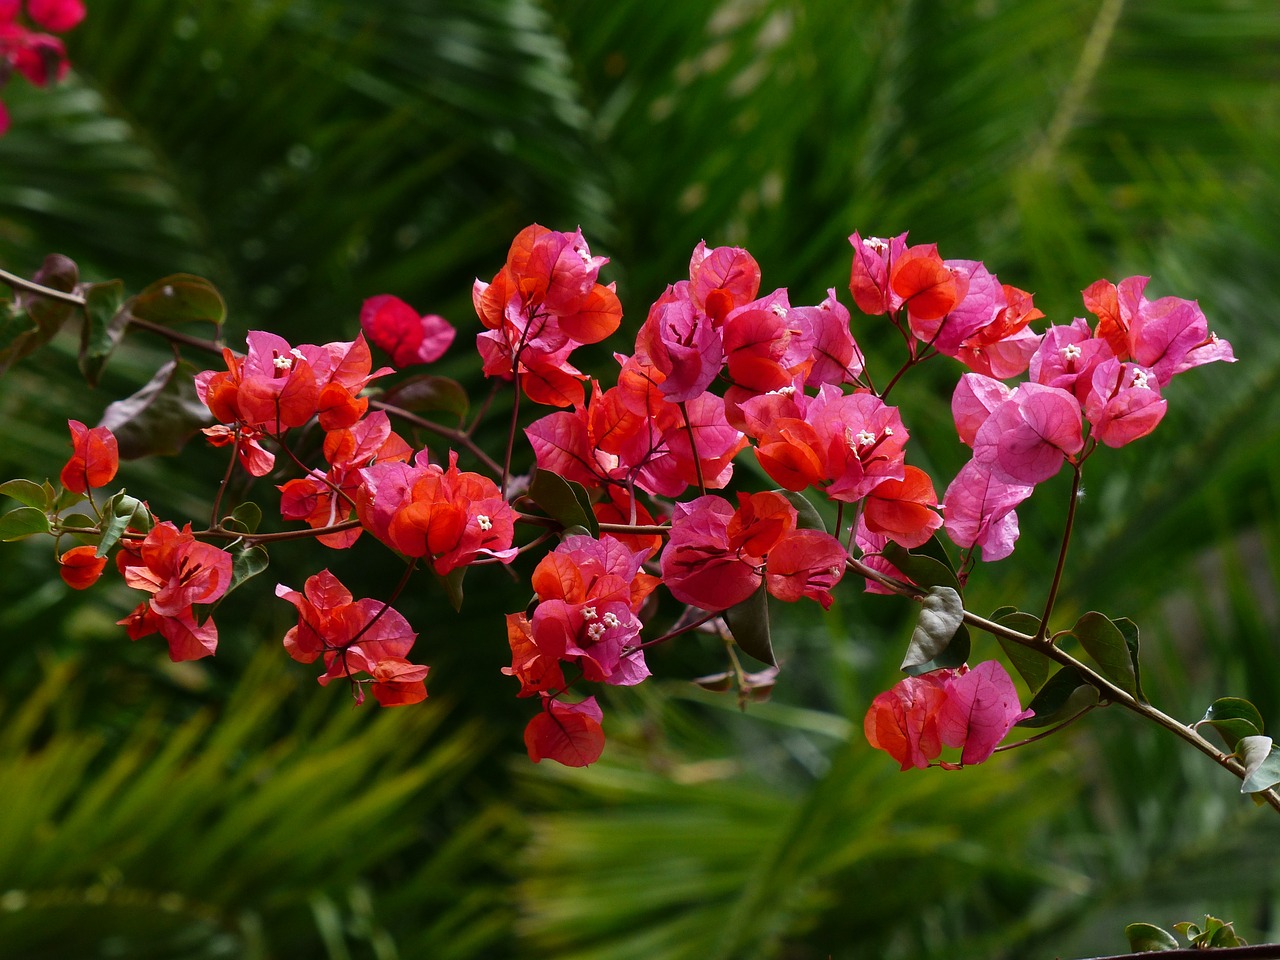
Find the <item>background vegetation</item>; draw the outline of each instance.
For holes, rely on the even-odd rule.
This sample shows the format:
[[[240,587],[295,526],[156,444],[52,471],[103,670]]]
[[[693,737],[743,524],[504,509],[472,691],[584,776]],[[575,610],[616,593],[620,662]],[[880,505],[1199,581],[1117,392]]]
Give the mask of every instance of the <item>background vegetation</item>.
[[[257,327],[313,342],[352,336],[361,299],[388,291],[450,318],[463,330],[445,371],[474,382],[469,284],[496,271],[512,235],[529,221],[583,231],[611,263],[632,331],[665,284],[681,278],[695,242],[744,244],[800,304],[847,284],[850,231],[938,242],[945,256],[980,258],[1061,322],[1082,311],[1077,292],[1096,278],[1152,273],[1152,294],[1195,297],[1243,362],[1183,378],[1157,435],[1093,463],[1060,615],[1098,609],[1142,624],[1148,693],[1170,713],[1191,721],[1218,695],[1246,695],[1280,725],[1277,624],[1280,350],[1280,11],[1271,0],[973,0],[740,0],[703,4],[565,0],[189,0],[91,0],[89,19],[68,39],[77,72],[53,93],[6,86],[14,129],[0,143],[0,266],[28,274],[53,249],[77,258],[89,279],[122,276],[131,290],[180,269],[210,276],[230,302],[229,341]],[[891,683],[911,610],[845,585],[833,616],[787,609],[778,628],[786,667],[773,702],[749,709],[696,693],[684,678],[722,668],[716,651],[689,641],[653,658],[659,680],[611,699],[606,759],[584,772],[528,766],[518,740],[525,710],[498,671],[506,648],[493,610],[526,602],[501,576],[467,578],[472,604],[454,619],[429,589],[403,606],[432,665],[432,700],[419,709],[353,711],[339,689],[321,690],[277,648],[289,611],[269,596],[225,606],[219,657],[176,668],[150,640],[131,646],[113,623],[132,606],[126,589],[67,596],[44,544],[7,544],[0,596],[5,668],[0,675],[0,940],[9,956],[575,958],[1019,957],[1118,952],[1128,919],[1167,924],[1213,911],[1253,940],[1280,940],[1279,828],[1206,761],[1125,717],[1097,712],[1063,736],[962,773],[899,773],[861,740],[861,718],[872,695]],[[0,477],[54,475],[66,456],[66,417],[88,420],[147,379],[158,355],[139,340],[91,391],[74,378],[73,343],[58,343],[0,379]],[[981,571],[968,595],[975,609],[1041,601],[1066,487],[1049,484],[1023,512],[1023,538],[1012,560]],[[945,406],[955,371],[938,365],[900,394],[918,462],[945,478],[963,462]],[[220,459],[193,449],[179,462],[129,464],[122,479],[167,516],[203,516]],[[353,588],[376,594],[387,573],[373,551],[324,558]],[[303,549],[275,552],[269,576],[295,587],[316,564]],[[892,338],[868,323],[855,331],[873,366],[894,363]]]

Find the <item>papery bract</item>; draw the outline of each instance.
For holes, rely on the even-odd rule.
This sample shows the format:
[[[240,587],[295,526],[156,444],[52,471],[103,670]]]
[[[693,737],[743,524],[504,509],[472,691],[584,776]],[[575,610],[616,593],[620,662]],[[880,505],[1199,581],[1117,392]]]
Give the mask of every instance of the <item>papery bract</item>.
[[[115,477],[119,465],[118,445],[115,437],[107,427],[87,428],[85,424],[75,420],[68,420],[72,441],[73,455],[62,469],[60,476],[61,483],[66,489],[83,495],[88,493],[89,489],[105,486]]]
[[[937,498],[932,482],[925,472],[913,466],[906,466],[903,480],[887,479],[878,484],[867,496],[864,502],[864,517],[867,528],[871,531],[884,534],[901,545],[908,548],[922,546],[942,524],[942,517],[936,512]]]
[[[80,590],[88,589],[98,580],[106,565],[108,558],[96,556],[96,548],[91,545],[82,545],[71,548],[58,557],[59,573],[64,582],[73,589]]]
[[[532,718],[526,727],[524,738],[529,758],[536,763],[544,759],[551,759],[567,766],[576,767],[586,766],[596,761],[602,753],[605,740],[601,724],[602,713],[593,696],[577,704],[567,704],[555,699],[544,698],[544,709]]]
[[[1165,414],[1167,403],[1160,395],[1158,382],[1153,370],[1131,363],[1121,363],[1113,358],[1097,365],[1091,378],[1091,387],[1085,401],[1085,414],[1092,427],[1092,435],[1108,446],[1116,448],[1147,435],[1153,431]]]
[[[389,295],[380,295],[365,300],[362,306],[360,320],[362,329],[371,342],[390,356],[394,367],[401,368],[414,364],[431,363],[442,357],[454,339],[457,330],[443,318],[432,313],[421,317],[414,308],[399,298]]]
[[[1013,391],[1010,397],[994,409],[974,437],[974,459],[1009,483],[1034,484],[1048,479],[1058,471],[1066,457],[1078,453],[1083,445],[1081,410],[1074,396],[1063,389],[1025,382]]]
[[[1002,665],[994,660],[984,662],[969,670],[959,669],[945,681],[945,700],[937,714],[938,733],[944,745],[962,749],[961,764],[974,764],[986,761],[1015,724],[1034,715],[1031,709],[1022,709],[1013,682]]]
[[[1032,494],[1033,485],[1012,483],[1000,478],[979,463],[970,460],[960,471],[946,490],[943,501],[944,526],[952,541],[962,548],[981,547],[983,561],[993,561],[1005,558],[1012,552],[1019,530],[1015,508]]]

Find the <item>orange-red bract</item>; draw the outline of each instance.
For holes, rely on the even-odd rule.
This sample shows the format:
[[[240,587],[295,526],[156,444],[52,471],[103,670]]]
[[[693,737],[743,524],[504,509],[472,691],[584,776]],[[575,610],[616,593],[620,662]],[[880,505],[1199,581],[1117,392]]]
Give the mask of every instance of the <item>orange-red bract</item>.
[[[545,759],[551,759],[567,766],[582,767],[596,761],[602,753],[605,741],[601,723],[602,714],[593,696],[578,704],[565,704],[549,698],[544,703],[545,709],[533,717],[525,729],[524,738],[529,757],[535,763]]]
[[[91,545],[81,545],[64,552],[58,559],[60,576],[71,589],[84,590],[91,586],[98,580],[104,569],[107,562],[107,557],[96,557],[95,547]]]
[[[60,477],[63,487],[79,494],[87,494],[89,489],[104,486],[112,480],[117,472],[119,460],[117,440],[107,427],[87,428],[85,424],[75,420],[68,420],[72,441],[73,455],[63,468]]]

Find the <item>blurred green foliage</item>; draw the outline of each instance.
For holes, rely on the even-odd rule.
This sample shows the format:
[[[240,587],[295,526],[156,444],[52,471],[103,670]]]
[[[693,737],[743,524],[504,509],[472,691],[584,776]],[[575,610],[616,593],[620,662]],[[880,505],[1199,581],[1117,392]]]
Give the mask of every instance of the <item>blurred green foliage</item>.
[[[1280,420],[1280,85],[1280,11],[1271,0],[972,0],[733,0],[705,5],[551,0],[184,0],[90,0],[90,18],[68,38],[76,73],[53,92],[6,86],[14,127],[0,143],[0,267],[30,274],[53,249],[75,257],[87,279],[123,278],[130,293],[179,269],[209,276],[228,298],[228,341],[259,327],[311,342],[351,337],[362,298],[387,291],[452,319],[462,332],[440,370],[483,391],[471,352],[470,281],[492,275],[522,225],[581,226],[619,285],[631,332],[665,284],[680,279],[695,242],[745,244],[797,304],[847,284],[850,231],[938,242],[944,256],[980,258],[1060,322],[1082,311],[1077,292],[1096,278],[1152,273],[1151,293],[1195,297],[1243,362],[1180,377],[1156,435],[1092,461],[1059,615],[1065,624],[1092,608],[1143,626],[1145,688],[1157,705],[1191,722],[1219,695],[1248,696],[1279,726]],[[1280,939],[1277,827],[1201,757],[1129,718],[1099,711],[1061,736],[963,773],[900,773],[861,741],[860,720],[872,695],[891,684],[909,629],[909,605],[843,587],[837,608],[781,610],[774,638],[785,667],[773,701],[747,710],[693,690],[682,678],[724,668],[716,644],[691,641],[653,652],[658,681],[610,697],[606,759],[586,772],[528,767],[518,737],[528,707],[497,672],[507,655],[498,610],[520,609],[529,591],[493,569],[470,572],[464,614],[454,618],[432,584],[402,602],[433,668],[429,703],[372,717],[286,660],[278,645],[290,613],[265,591],[243,590],[222,607],[220,656],[176,669],[149,639],[129,645],[115,623],[133,603],[123,587],[72,596],[54,579],[47,543],[4,544],[1,582],[0,941],[10,956],[645,957],[1004,957],[1118,952],[1126,922],[1225,917],[1249,940]],[[76,379],[73,343],[59,341],[0,380],[0,478],[54,476],[66,456],[66,418],[93,422],[106,404],[143,384],[166,353],[133,337],[92,390]],[[972,609],[1041,604],[1068,488],[1050,482],[1021,513],[1023,536],[1012,560],[977,571],[966,595]],[[225,461],[195,444],[180,459],[126,464],[120,481],[166,516],[203,518]],[[938,361],[894,392],[915,437],[911,457],[943,482],[964,460],[945,406],[956,371]],[[322,558],[358,592],[375,596],[399,575],[381,550]],[[318,565],[311,547],[273,549],[268,577],[295,587]],[[894,336],[862,320],[854,330],[874,369],[896,367]],[[501,400],[485,440],[503,436]],[[980,638],[974,659],[999,655]]]

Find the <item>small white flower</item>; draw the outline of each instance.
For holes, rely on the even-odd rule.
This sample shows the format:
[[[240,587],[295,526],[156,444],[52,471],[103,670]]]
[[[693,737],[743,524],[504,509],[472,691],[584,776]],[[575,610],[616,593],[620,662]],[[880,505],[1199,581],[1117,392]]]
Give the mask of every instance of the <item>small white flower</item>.
[[[1068,344],[1061,349],[1062,356],[1068,361],[1078,359],[1082,356],[1082,350],[1080,346],[1076,344]]]
[[[272,362],[275,369],[284,371],[292,369],[294,359],[290,356],[279,356],[274,358]]]
[[[1143,371],[1135,369],[1131,386],[1140,389],[1149,389],[1148,384],[1148,377]]]
[[[585,606],[582,611],[582,615],[585,621],[591,621],[597,618],[597,612],[595,606]]]
[[[876,435],[866,430],[863,430],[858,433],[855,438],[858,446],[865,446],[874,443],[876,439]]]
[[[587,632],[590,639],[594,641],[599,641],[605,632],[605,627],[599,623],[593,623],[588,627]]]
[[[477,523],[481,530],[486,532],[490,530],[493,525],[491,520],[488,516],[480,514],[476,518]]]
[[[610,612],[605,614],[602,619],[602,622],[609,628],[614,628],[619,626],[620,622],[616,615]]]

